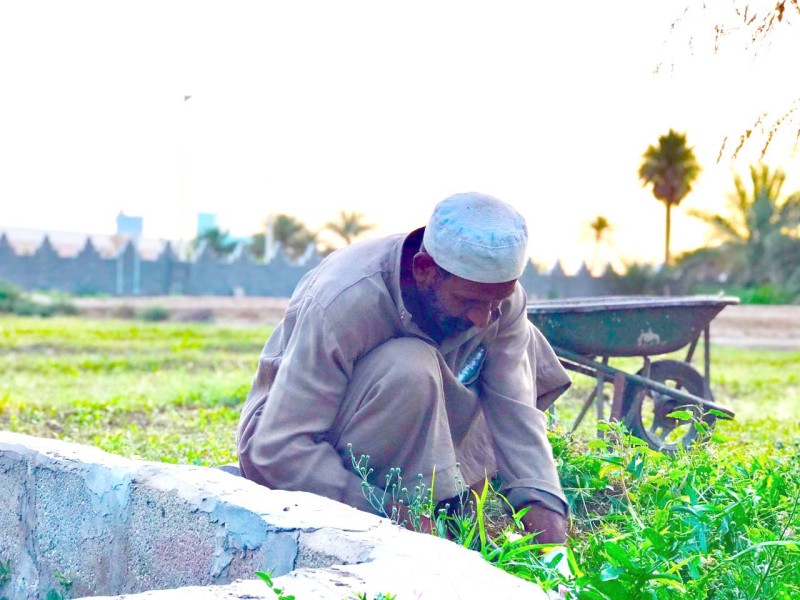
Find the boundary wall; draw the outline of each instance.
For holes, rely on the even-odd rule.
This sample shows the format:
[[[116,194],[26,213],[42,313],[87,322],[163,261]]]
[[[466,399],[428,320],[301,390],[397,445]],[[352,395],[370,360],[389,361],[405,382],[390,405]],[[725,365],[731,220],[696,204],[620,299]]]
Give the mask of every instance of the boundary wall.
[[[61,256],[47,236],[32,254],[17,253],[4,234],[0,234],[0,280],[6,280],[26,290],[56,290],[78,295],[144,296],[179,295],[227,296],[232,295],[289,297],[304,274],[320,263],[323,257],[312,253],[303,263],[291,261],[280,249],[269,262],[259,262],[240,251],[229,259],[218,259],[209,248],[203,247],[190,259],[182,259],[177,256],[171,244],[167,242],[158,256],[143,258],[130,240],[114,257],[102,257],[89,237],[81,250],[74,256]],[[520,281],[530,298],[550,298],[606,295],[612,293],[612,286],[606,277],[593,277],[585,266],[576,275],[566,275],[559,263],[548,273],[541,273],[530,261]]]

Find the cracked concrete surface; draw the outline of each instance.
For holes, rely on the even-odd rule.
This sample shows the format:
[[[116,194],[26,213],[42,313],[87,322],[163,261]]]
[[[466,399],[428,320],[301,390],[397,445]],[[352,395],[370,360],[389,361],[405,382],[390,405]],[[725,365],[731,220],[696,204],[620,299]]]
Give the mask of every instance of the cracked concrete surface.
[[[0,595],[16,599],[40,599],[51,589],[59,589],[58,574],[73,580],[70,596],[164,600],[181,598],[204,599],[277,598],[262,581],[255,579],[255,571],[271,571],[277,585],[300,600],[304,598],[342,600],[363,592],[371,598],[380,592],[397,594],[398,600],[422,598],[448,599],[486,597],[535,600],[546,597],[541,589],[492,567],[479,556],[448,541],[399,529],[386,520],[312,494],[271,490],[217,469],[129,460],[86,446],[4,432],[0,434],[0,561],[11,563],[10,579],[0,590]]]

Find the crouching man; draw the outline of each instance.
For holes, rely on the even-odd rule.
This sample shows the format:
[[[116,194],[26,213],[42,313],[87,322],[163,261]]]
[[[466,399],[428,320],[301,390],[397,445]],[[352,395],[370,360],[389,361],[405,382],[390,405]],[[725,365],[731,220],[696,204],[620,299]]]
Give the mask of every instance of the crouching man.
[[[459,481],[478,487],[487,475],[499,474],[505,496],[516,509],[530,507],[522,520],[528,532],[539,532],[539,543],[560,543],[566,541],[566,505],[546,433],[544,409],[570,385],[569,378],[540,332],[526,318],[526,296],[518,281],[527,262],[527,230],[524,220],[511,206],[490,196],[469,192],[452,196],[437,204],[427,226],[407,234],[358,243],[336,251],[303,278],[293,295],[284,318],[266,343],[239,424],[237,438],[240,468],[245,477],[271,488],[312,492],[374,513],[362,494],[361,479],[352,468],[348,444],[356,455],[369,455],[376,487],[381,485],[390,468],[399,467],[411,487],[420,473],[429,488],[435,472],[434,499],[439,501],[459,495]]]

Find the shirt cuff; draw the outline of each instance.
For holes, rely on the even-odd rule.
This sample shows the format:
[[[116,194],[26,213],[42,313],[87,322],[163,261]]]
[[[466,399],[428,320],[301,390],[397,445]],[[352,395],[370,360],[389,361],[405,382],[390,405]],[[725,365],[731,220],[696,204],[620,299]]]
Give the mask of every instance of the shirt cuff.
[[[568,507],[565,501],[561,498],[553,494],[538,489],[521,487],[517,488],[509,489],[505,495],[509,503],[516,509],[529,504],[538,504],[565,517],[568,515]]]

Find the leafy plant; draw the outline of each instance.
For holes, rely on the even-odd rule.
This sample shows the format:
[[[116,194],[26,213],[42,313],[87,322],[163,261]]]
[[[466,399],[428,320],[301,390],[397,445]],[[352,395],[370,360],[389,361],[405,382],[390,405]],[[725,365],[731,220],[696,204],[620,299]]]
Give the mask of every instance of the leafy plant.
[[[77,309],[65,294],[53,293],[32,293],[24,292],[18,287],[6,281],[0,280],[0,313],[10,313],[20,316],[31,316],[48,317],[54,315],[74,315],[78,313]]]
[[[66,600],[67,595],[73,584],[73,580],[64,574],[56,572],[55,577],[58,581],[61,588],[62,588],[63,592],[53,588],[48,591],[45,597],[45,600]]]
[[[293,595],[284,594],[282,589],[275,587],[270,574],[266,572],[261,571],[257,571],[256,574],[261,580],[265,582],[268,587],[276,594],[278,600],[295,600],[295,596]]]
[[[370,505],[380,514],[388,518],[397,524],[410,527],[417,531],[421,530],[423,518],[429,522],[436,509],[433,499],[433,490],[427,488],[422,475],[418,475],[418,482],[412,493],[404,484],[401,469],[396,467],[388,469],[383,488],[378,488],[369,481],[374,470],[369,466],[370,455],[361,455],[357,460],[353,452],[352,445],[348,444],[348,449],[350,456],[352,467],[361,478],[361,487],[363,495]]]
[[[6,585],[10,580],[11,574],[10,561],[0,561],[0,588]]]

